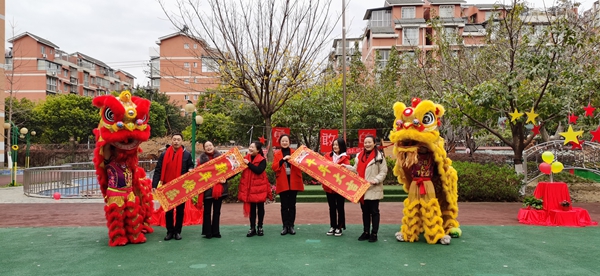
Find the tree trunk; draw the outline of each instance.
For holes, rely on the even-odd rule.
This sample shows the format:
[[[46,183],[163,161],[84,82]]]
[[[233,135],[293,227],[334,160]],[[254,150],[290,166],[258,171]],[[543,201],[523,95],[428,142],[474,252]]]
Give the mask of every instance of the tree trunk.
[[[267,153],[267,161],[270,162],[273,160],[273,145],[274,141],[270,141],[272,140],[272,136],[271,117],[273,115],[268,115],[264,116],[266,132],[268,141],[267,146],[266,144],[268,150]]]

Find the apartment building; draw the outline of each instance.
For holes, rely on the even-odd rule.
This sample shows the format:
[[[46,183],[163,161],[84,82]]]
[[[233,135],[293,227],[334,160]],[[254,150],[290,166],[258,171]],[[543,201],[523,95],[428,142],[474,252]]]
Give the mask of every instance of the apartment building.
[[[203,40],[191,37],[183,32],[177,32],[159,38],[157,42],[158,48],[150,48],[150,87],[169,96],[172,102],[182,106],[186,104],[189,99],[196,104],[200,94],[205,92],[211,88],[216,88],[220,83],[218,63],[209,55],[211,49]]]
[[[336,72],[340,72],[342,67],[343,55],[343,44],[342,39],[334,39],[332,47],[333,49],[329,57],[329,62],[332,67]],[[352,56],[355,54],[356,48],[361,54],[362,44],[362,38],[346,38],[346,64],[348,67]]]
[[[135,77],[125,71],[112,68],[101,61],[79,52],[69,54],[50,41],[34,34],[25,32],[7,40],[13,45],[5,54],[7,68],[5,72],[6,76],[5,95],[7,96],[12,92],[14,98],[27,98],[34,101],[45,99],[47,95],[66,94],[73,94],[92,97],[115,91],[127,90],[133,87]]]

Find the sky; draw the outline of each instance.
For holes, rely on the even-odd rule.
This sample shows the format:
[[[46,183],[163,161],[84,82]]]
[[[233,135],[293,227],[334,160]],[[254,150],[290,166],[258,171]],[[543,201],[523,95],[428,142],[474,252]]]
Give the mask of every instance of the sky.
[[[146,85],[148,80],[144,74],[149,58],[149,47],[159,47],[155,43],[158,38],[175,32],[176,30],[166,17],[157,0],[105,0],[101,1],[83,0],[6,0],[6,39],[24,32],[28,32],[49,40],[68,53],[80,52],[104,62],[113,68],[127,71],[136,77],[135,84]],[[346,17],[347,37],[359,37],[367,23],[363,18],[367,9],[382,7],[385,0],[345,0],[347,6]],[[552,6],[555,0],[528,0],[537,7]],[[334,0],[334,17],[342,13],[342,0]],[[582,0],[580,11],[589,9],[595,0]],[[502,0],[467,0],[469,4],[495,3]],[[341,21],[336,27],[335,38],[341,38]],[[6,43],[6,48],[10,47],[10,43]],[[175,0],[164,0],[169,3]]]

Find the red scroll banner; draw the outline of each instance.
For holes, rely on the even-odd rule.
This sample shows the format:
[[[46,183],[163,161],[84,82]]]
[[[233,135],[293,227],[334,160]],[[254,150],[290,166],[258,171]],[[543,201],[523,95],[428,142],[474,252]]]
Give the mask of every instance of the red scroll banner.
[[[273,147],[280,147],[279,140],[280,136],[284,134],[290,135],[290,128],[282,127],[274,127],[273,126],[272,131],[271,139]]]
[[[366,136],[370,135],[374,137],[376,137],[376,129],[359,129],[358,132],[359,140],[358,147],[363,149],[364,145],[363,143]],[[376,140],[375,142],[377,142]]]
[[[153,197],[159,201],[164,211],[170,210],[197,195],[209,189],[220,181],[231,177],[248,167],[243,160],[242,156],[237,148],[233,149],[222,155],[205,163],[189,172],[157,188]]]
[[[320,151],[323,152],[331,152],[333,143],[338,136],[338,130],[336,129],[321,129],[320,132]]]
[[[292,154],[289,162],[301,169],[303,171],[353,203],[357,203],[370,186],[369,182],[344,167],[337,165],[304,146],[301,146]]]

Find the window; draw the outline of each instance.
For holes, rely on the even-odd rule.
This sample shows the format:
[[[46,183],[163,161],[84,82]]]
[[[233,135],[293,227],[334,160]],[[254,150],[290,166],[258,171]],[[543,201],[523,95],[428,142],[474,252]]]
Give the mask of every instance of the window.
[[[444,36],[448,43],[452,44],[456,44],[457,42],[457,35],[456,28],[452,27],[445,27],[444,30]]]
[[[217,62],[214,59],[206,57],[202,57],[202,72],[218,72],[219,67],[218,66]]]
[[[416,11],[415,7],[402,7],[402,19],[407,19],[416,18]]]
[[[199,83],[199,80],[196,76],[194,79],[194,83]]]
[[[63,91],[69,91],[69,85],[67,83],[63,83]]]
[[[13,69],[13,63],[12,58],[6,58],[6,61],[5,70],[8,70],[9,71]]]
[[[378,67],[381,69],[385,68],[389,59],[390,54],[390,50],[378,50],[378,54],[380,59],[377,62]]]
[[[160,79],[153,79],[152,82],[152,86],[153,88],[157,88],[160,87]]]
[[[401,58],[403,62],[403,67],[406,67],[406,64],[416,63],[416,61],[415,56],[416,58],[415,52],[403,52],[401,56]]]
[[[43,46],[41,46],[41,53],[44,54],[45,54],[45,47]]]
[[[189,62],[184,62],[184,68],[189,68],[190,66]]]
[[[369,23],[371,27],[391,27],[391,10],[381,10],[377,11],[373,11],[371,15],[371,18]]]
[[[454,6],[452,5],[441,5],[439,9],[439,17],[444,18],[453,18],[454,16]]]
[[[47,90],[50,91],[57,91],[57,86],[58,80],[57,78],[47,77]]]
[[[184,100],[189,100],[189,95],[184,95]]]
[[[497,11],[486,11],[485,14],[485,19],[486,21],[490,19],[492,17],[493,19],[497,19],[499,16],[499,12]]]
[[[189,79],[187,78],[184,79],[184,84],[189,84]]]
[[[403,31],[403,45],[405,45],[414,46],[418,44],[418,37],[419,29],[417,28],[404,28]]]
[[[85,72],[84,73],[84,86],[88,87],[89,85],[89,73]]]
[[[194,68],[197,68],[197,64],[198,66],[197,62],[194,62],[193,65]]]
[[[66,69],[64,69],[63,72],[64,77],[68,77],[68,75],[69,71]]]
[[[193,44],[193,48],[196,49],[197,49],[198,45],[199,44],[194,43],[196,44]]]
[[[184,44],[184,49],[189,49],[189,44],[187,43]]]
[[[193,100],[197,101],[198,99],[198,95],[194,95],[193,98]]]

